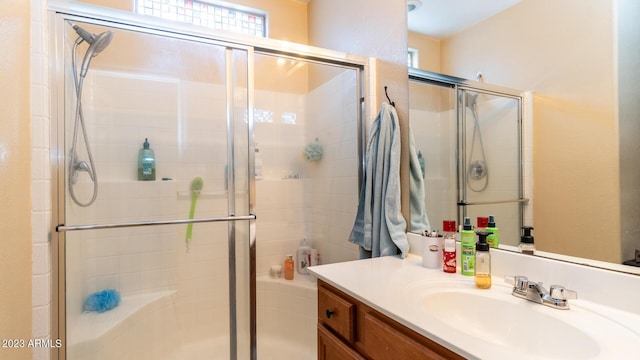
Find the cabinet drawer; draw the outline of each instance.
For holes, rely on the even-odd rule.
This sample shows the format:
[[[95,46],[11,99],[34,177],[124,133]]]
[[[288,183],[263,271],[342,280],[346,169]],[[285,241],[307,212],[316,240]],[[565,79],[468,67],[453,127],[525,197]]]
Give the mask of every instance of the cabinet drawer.
[[[360,355],[324,328],[324,325],[318,324],[318,360],[365,360],[365,358]]]
[[[355,314],[356,306],[351,302],[335,294],[323,287],[318,287],[318,319],[319,323],[324,324],[333,330],[348,342],[354,342],[355,326]]]
[[[373,360],[395,360],[418,359],[446,359],[447,357],[436,352],[421,343],[402,333],[397,329],[391,326],[371,313],[366,313],[364,317],[364,342],[366,345],[366,351]]]

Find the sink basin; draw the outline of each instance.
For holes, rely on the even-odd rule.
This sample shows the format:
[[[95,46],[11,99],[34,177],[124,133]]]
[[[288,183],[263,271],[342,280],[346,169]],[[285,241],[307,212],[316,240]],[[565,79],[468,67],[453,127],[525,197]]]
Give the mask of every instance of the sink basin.
[[[423,322],[437,329],[443,340],[448,343],[447,337],[453,340],[450,345],[475,343],[481,346],[491,345],[492,357],[514,356],[518,358],[543,359],[576,359],[607,358],[621,351],[629,351],[620,347],[628,348],[640,340],[640,336],[624,326],[592,310],[586,309],[573,302],[571,310],[557,310],[511,296],[511,287],[494,284],[490,290],[476,289],[472,281],[455,281],[424,281],[410,287],[411,296]],[[602,340],[606,337],[606,343]]]

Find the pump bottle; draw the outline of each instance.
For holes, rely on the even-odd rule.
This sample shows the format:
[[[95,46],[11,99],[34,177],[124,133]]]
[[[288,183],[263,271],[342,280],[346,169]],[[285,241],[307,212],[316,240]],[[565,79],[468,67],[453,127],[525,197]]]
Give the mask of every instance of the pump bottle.
[[[475,234],[472,228],[471,221],[469,217],[465,217],[464,220],[463,230],[460,232],[461,246],[461,274],[467,276],[474,276],[475,248]]]
[[[475,247],[475,266],[474,270],[475,282],[476,287],[482,289],[489,289],[491,286],[491,262],[490,247],[487,241],[487,237],[491,234],[488,232],[478,232],[479,240]]]
[[[151,180],[155,180],[156,176],[156,171],[155,156],[154,152],[151,148],[147,138],[145,138],[145,142],[143,144],[143,148],[139,150],[138,157],[138,180],[142,180],[144,181]]]
[[[533,255],[535,251],[534,238],[531,234],[531,232],[534,228],[530,226],[523,226],[522,228],[523,232],[519,246],[520,251],[524,254]]]

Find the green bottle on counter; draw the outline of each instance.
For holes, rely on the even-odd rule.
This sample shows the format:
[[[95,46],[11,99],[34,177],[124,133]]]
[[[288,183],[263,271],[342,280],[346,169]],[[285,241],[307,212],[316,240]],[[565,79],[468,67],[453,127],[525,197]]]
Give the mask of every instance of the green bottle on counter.
[[[461,245],[461,274],[467,276],[474,276],[475,268],[475,233],[472,229],[471,221],[469,217],[465,217],[464,220],[463,229],[460,233]]]

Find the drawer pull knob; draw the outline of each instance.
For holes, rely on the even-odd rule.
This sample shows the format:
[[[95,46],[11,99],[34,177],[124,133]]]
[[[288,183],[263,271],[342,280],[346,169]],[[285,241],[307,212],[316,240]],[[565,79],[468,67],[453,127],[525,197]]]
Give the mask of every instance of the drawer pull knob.
[[[334,313],[335,312],[328,310],[330,309],[326,309],[325,313],[328,319],[332,318],[331,317]]]

